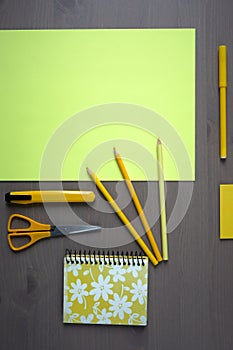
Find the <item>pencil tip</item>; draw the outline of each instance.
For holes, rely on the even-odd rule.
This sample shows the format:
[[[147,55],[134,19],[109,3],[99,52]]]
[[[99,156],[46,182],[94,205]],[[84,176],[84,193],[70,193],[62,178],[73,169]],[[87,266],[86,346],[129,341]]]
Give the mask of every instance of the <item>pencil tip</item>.
[[[113,150],[114,148],[114,154],[115,156],[119,155],[119,154],[114,146]]]
[[[161,144],[161,141],[158,137],[157,143],[160,144]]]

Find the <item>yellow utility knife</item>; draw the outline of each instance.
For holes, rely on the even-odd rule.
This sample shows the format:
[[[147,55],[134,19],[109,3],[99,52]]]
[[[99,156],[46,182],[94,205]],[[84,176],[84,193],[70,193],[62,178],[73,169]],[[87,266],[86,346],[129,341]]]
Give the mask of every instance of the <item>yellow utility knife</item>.
[[[93,202],[95,198],[94,192],[90,191],[65,191],[51,190],[46,191],[26,191],[10,192],[5,194],[5,199],[7,203],[26,204],[39,203],[48,202]]]

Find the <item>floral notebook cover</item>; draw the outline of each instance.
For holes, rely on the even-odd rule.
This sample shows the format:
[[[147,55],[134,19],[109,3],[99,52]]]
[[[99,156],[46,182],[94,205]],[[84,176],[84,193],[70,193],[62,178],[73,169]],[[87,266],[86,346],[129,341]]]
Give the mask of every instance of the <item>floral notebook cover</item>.
[[[132,325],[145,326],[147,323],[147,303],[148,281],[148,258],[144,256],[105,255],[83,255],[71,254],[64,257],[64,292],[63,315],[63,323],[70,323],[93,324]]]

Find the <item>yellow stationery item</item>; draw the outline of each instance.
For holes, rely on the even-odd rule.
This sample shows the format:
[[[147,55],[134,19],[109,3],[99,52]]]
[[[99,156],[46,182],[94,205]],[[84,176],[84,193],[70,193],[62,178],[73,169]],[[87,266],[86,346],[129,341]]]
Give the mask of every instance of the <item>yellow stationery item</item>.
[[[113,146],[116,140],[122,140],[121,150],[125,157],[131,153],[137,167],[128,165],[132,180],[156,180],[155,173],[151,167],[151,158],[143,155],[152,155],[154,150],[153,140],[157,132],[166,142],[168,152],[163,156],[167,171],[167,180],[176,181],[195,181],[195,53],[196,41],[194,28],[73,29],[0,30],[0,75],[1,79],[0,90],[1,101],[0,106],[1,126],[0,150],[7,148],[7,152],[0,152],[0,181],[76,181],[78,176],[80,181],[90,181],[85,168],[85,164],[93,164],[92,160],[97,160],[99,153]],[[118,169],[111,166],[111,151],[104,160],[102,157],[101,179],[107,181],[118,181],[121,177]],[[188,163],[188,171],[183,171],[183,162]],[[66,3],[77,3],[73,0]],[[178,102],[182,100],[182,107]]]
[[[233,237],[233,184],[221,184],[220,187],[220,239],[232,239]]]
[[[40,240],[46,238],[50,238],[62,236],[65,236],[87,232],[99,231],[102,228],[98,226],[86,225],[64,226],[56,226],[48,224],[43,224],[32,219],[26,216],[19,214],[12,214],[8,221],[8,243],[10,247],[13,251],[20,251],[26,249]],[[22,226],[15,225],[15,221],[21,222]],[[26,243],[24,242],[26,238]]]
[[[227,120],[226,111],[226,99],[227,77],[227,50],[225,45],[221,45],[220,47],[219,45],[219,78],[220,100],[220,158],[223,159],[227,158],[227,123],[226,118]]]
[[[87,167],[87,171],[93,181],[107,200],[126,227],[130,232],[133,236],[138,244],[149,258],[154,265],[156,265],[159,263],[153,254],[144,242],[138,233],[132,225],[128,219],[114,200],[110,194],[99,179],[98,178],[94,172],[93,172],[88,168]]]
[[[157,150],[158,168],[159,188],[160,205],[160,209],[161,213],[160,212],[161,228],[162,244],[162,248],[163,260],[167,261],[168,259],[168,250],[167,233],[166,212],[165,192],[164,185],[164,176],[163,161],[162,144],[160,140],[158,138],[157,146]]]
[[[135,206],[140,218],[143,225],[148,238],[152,247],[154,253],[156,257],[159,262],[163,260],[156,242],[148,222],[141,205],[136,192],[128,174],[122,159],[120,155],[114,147],[114,151],[115,157],[121,172],[130,193]]]
[[[44,191],[26,191],[10,192],[5,194],[5,200],[10,203],[23,204],[41,203],[46,202],[93,202],[95,198],[94,192],[90,191],[65,191],[48,190]]]
[[[78,253],[67,250],[64,259],[64,289],[63,312],[63,323],[92,324],[119,325],[124,325],[147,326],[147,321],[148,265],[148,257],[130,253],[132,254],[106,253]]]

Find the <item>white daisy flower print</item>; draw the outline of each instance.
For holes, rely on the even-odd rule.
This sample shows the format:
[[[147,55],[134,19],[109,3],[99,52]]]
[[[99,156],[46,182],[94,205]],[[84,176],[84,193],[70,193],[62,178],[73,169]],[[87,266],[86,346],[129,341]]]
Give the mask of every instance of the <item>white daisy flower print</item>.
[[[104,269],[105,265],[104,261],[104,257],[100,256],[102,257],[99,257],[99,271],[102,273]]]
[[[101,273],[98,277],[98,282],[95,282],[95,281],[91,283],[91,286],[94,287],[89,293],[90,295],[94,295],[94,301],[97,301],[102,297],[104,301],[107,301],[109,296],[107,295],[109,294],[113,294],[113,292],[111,289],[113,286],[113,284],[109,283],[110,279],[110,276],[108,276],[104,279],[102,274]]]
[[[128,324],[131,324],[129,325],[134,324],[134,322],[136,322],[139,317],[139,314],[138,313],[134,313],[129,317],[128,322]]]
[[[145,316],[140,316],[140,321],[142,325],[146,325],[147,321]]]
[[[134,266],[133,263],[131,263],[127,270],[128,273],[132,273],[133,277],[136,278],[138,277],[138,272],[142,270],[142,266],[141,265],[137,265],[136,262]]]
[[[137,282],[137,284],[133,282],[132,285],[133,289],[129,290],[131,291],[129,292],[133,294],[132,299],[133,302],[137,300],[138,300],[139,304],[143,305],[146,300],[147,294],[147,284],[142,285],[142,281],[140,278]]]
[[[67,274],[65,270],[64,275],[64,291],[69,290],[69,286],[67,284]]]
[[[106,308],[105,308],[101,310],[101,313],[96,316],[99,321],[96,323],[101,324],[111,324],[111,320],[110,317],[112,316],[112,312],[107,312]]]
[[[126,273],[126,269],[122,268],[122,266],[117,264],[116,265],[112,265],[112,266],[109,272],[110,275],[113,275],[113,281],[116,282],[119,280],[119,281],[124,282],[125,282],[125,279],[124,274]]]
[[[68,297],[66,294],[64,297],[64,313],[67,314],[71,314],[72,312],[73,311],[69,308],[73,305],[73,303],[68,301]]]
[[[89,314],[87,317],[84,315],[80,316],[80,321],[85,324],[87,324],[91,323],[94,317],[94,315],[93,314]]]
[[[93,306],[92,308],[95,315],[96,314],[97,316],[98,313],[99,308],[98,310],[98,308],[100,304],[100,302],[96,302]]]
[[[132,306],[132,302],[127,302],[127,298],[128,298],[126,295],[121,297],[116,293],[114,293],[114,300],[109,300],[109,302],[112,306],[108,309],[112,311],[113,311],[113,317],[116,317],[118,314],[119,316],[119,317],[122,321],[124,318],[124,314],[131,314],[132,312],[131,308],[130,307]]]
[[[70,293],[74,295],[71,296],[71,301],[75,301],[73,300],[77,299],[78,303],[81,304],[84,302],[85,306],[84,308],[86,308],[85,296],[88,296],[88,292],[85,289],[87,288],[87,284],[85,283],[82,284],[80,279],[77,279],[75,284],[72,281],[71,286],[74,288],[69,290]]]
[[[68,322],[71,323],[77,323],[78,321],[79,314],[75,313],[74,313],[70,315]]]
[[[79,270],[83,269],[81,268],[83,267],[79,264],[75,264],[75,263],[73,264],[69,264],[71,265],[67,268],[68,272],[72,272],[74,277],[77,277],[79,273]]]

